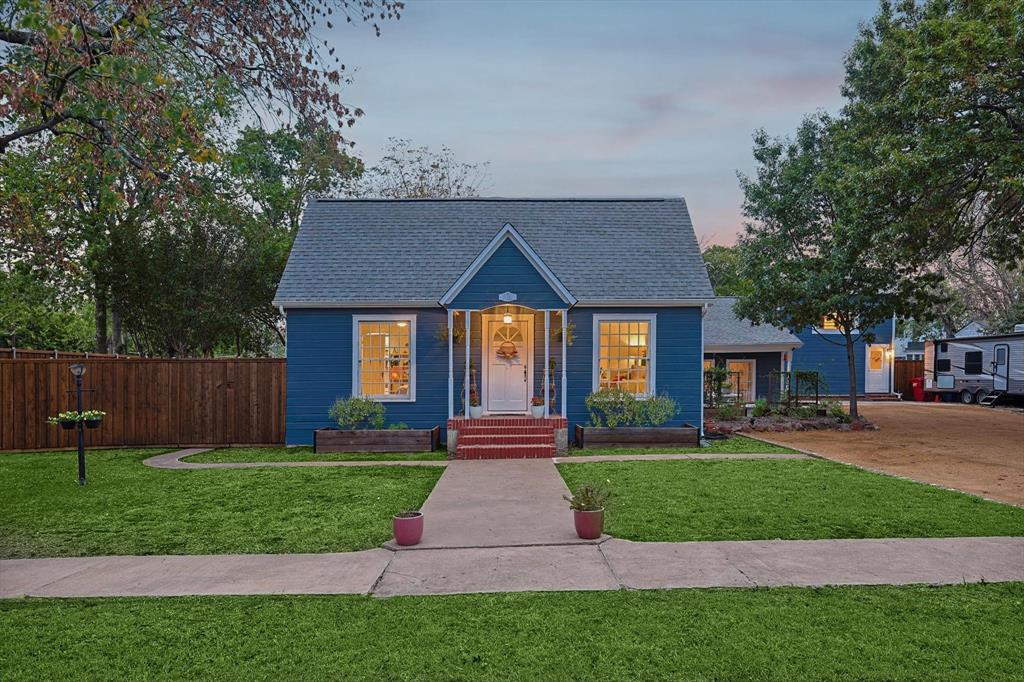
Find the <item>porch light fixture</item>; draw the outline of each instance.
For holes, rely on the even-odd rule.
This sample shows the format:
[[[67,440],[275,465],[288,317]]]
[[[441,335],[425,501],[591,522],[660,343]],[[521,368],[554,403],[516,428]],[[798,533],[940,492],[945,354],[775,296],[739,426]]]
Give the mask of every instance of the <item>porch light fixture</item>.
[[[513,323],[513,318],[509,311],[508,306],[507,306],[504,314],[502,320],[504,324],[509,325]]]

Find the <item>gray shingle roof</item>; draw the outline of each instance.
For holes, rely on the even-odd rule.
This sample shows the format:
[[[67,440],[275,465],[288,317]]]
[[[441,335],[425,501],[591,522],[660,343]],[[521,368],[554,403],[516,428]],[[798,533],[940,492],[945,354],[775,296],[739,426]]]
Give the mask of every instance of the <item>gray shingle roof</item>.
[[[710,299],[713,295],[684,199],[678,198],[652,199],[520,199],[484,198],[439,200],[312,200],[307,206],[274,302],[285,306],[299,304],[435,303],[506,223],[511,223],[580,303],[616,300],[649,300]]]
[[[717,347],[738,346],[753,346],[764,345],[798,347],[802,345],[801,341],[790,332],[770,325],[753,325],[748,319],[739,317],[732,310],[737,299],[733,297],[717,297],[708,307],[704,317],[704,344],[706,349]]]

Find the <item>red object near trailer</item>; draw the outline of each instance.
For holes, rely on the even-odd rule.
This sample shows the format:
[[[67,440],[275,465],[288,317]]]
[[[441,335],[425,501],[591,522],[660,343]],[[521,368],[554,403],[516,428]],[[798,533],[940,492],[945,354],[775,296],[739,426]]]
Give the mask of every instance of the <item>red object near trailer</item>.
[[[924,377],[913,377],[911,381],[912,392],[914,401],[921,402],[925,401],[924,386]]]

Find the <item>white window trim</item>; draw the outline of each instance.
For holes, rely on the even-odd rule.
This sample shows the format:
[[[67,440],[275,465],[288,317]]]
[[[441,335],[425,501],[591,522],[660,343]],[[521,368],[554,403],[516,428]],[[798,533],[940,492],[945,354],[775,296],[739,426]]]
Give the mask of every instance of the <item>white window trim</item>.
[[[751,400],[744,403],[747,404],[752,404],[757,402],[757,362],[756,358],[727,358],[725,361],[725,369],[729,372],[729,363],[750,363],[751,369],[751,379],[750,384]]]
[[[416,401],[416,314],[389,314],[387,315],[352,315],[352,395],[359,397],[368,397],[379,402],[395,402],[402,403]],[[361,322],[391,322],[393,321],[408,321],[410,328],[410,384],[408,396],[362,396],[361,389],[360,362],[360,344],[359,327]]]
[[[648,378],[648,390],[645,396],[650,397],[657,395],[656,388],[656,362],[657,334],[656,325],[657,313],[641,314],[620,313],[614,314],[606,314],[593,314],[592,325],[592,342],[593,346],[592,369],[592,389],[595,393],[600,390],[600,371],[599,367],[600,343],[600,323],[606,321],[623,321],[648,322],[650,327]]]

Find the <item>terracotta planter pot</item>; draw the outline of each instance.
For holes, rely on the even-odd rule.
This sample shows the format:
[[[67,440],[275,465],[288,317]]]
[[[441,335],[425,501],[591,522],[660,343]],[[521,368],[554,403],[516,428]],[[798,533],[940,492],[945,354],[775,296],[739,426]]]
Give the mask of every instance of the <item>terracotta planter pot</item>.
[[[424,524],[423,513],[417,512],[415,516],[402,517],[398,516],[393,516],[393,531],[395,540],[398,545],[405,546],[415,545],[419,543],[422,537]]]
[[[543,417],[544,413],[544,405],[531,405],[530,409],[532,417],[538,419]]]
[[[591,511],[579,511],[573,510],[574,522],[577,535],[582,539],[596,539],[600,538],[603,532],[603,522],[604,508]]]

